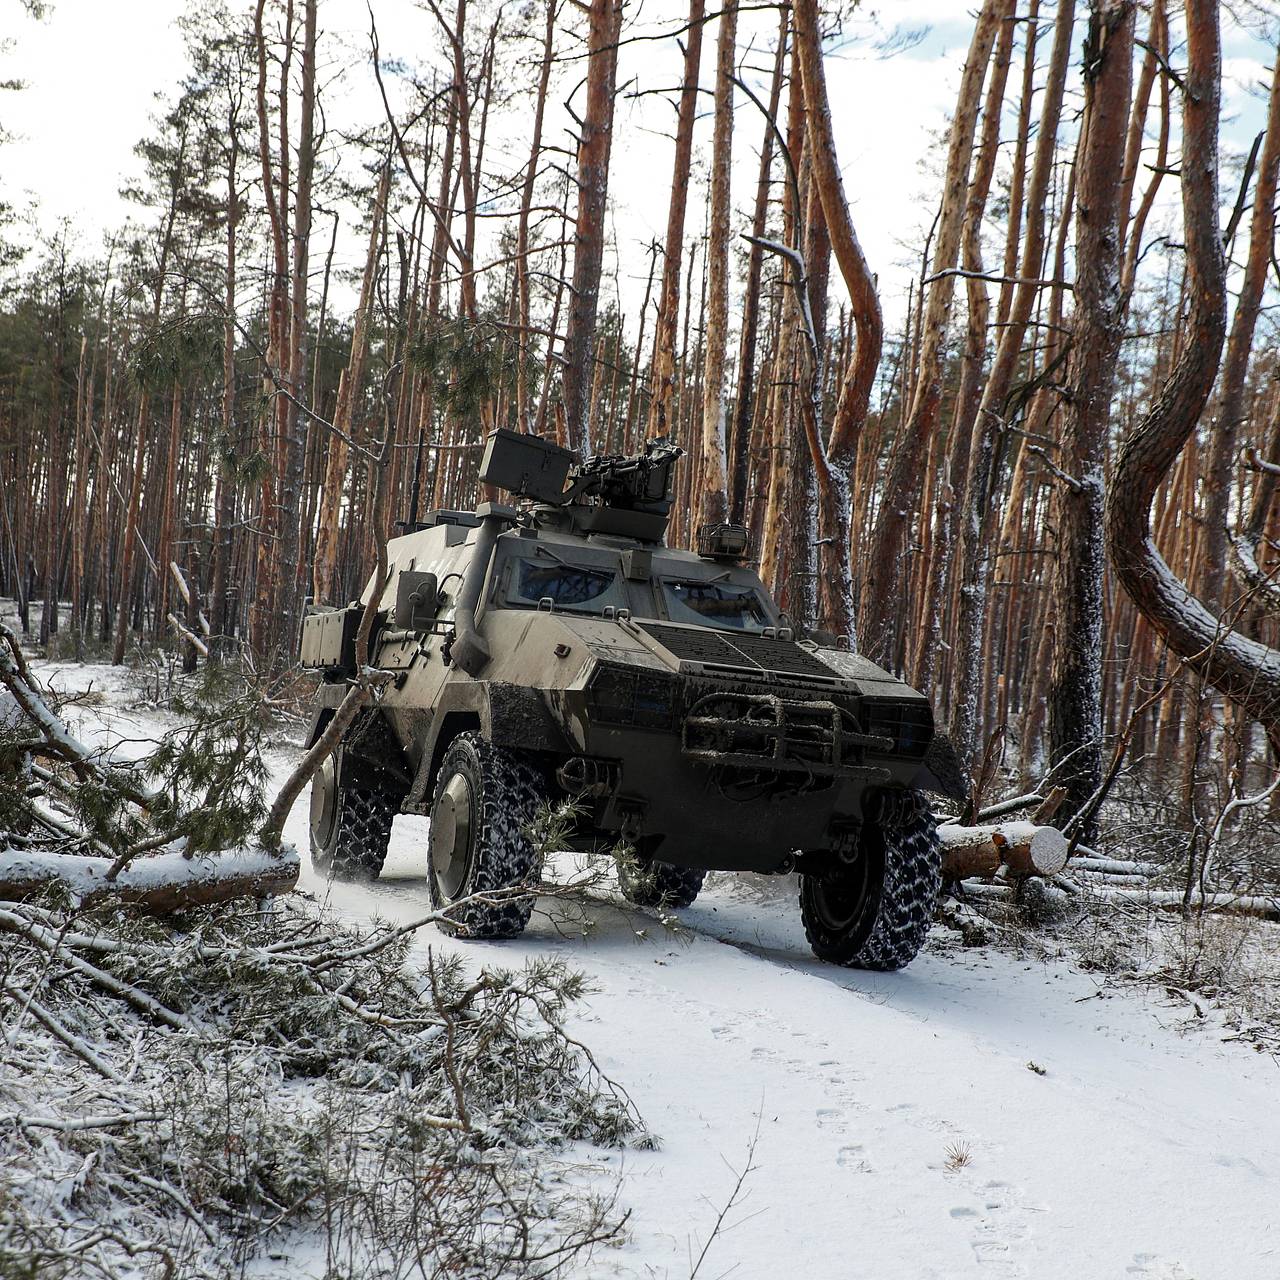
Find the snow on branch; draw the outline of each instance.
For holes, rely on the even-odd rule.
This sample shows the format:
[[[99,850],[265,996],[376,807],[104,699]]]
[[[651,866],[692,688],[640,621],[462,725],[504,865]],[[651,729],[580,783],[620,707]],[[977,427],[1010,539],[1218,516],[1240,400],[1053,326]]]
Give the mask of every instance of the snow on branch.
[[[56,699],[34,677],[12,632],[0,624],[0,831],[0,900],[14,901],[58,887],[74,902],[92,906],[108,900],[130,904],[143,911],[165,913],[240,897],[285,893],[295,885],[300,865],[294,849],[265,850],[256,836],[266,810],[263,793],[266,777],[260,739],[268,717],[262,699],[251,689],[233,687],[226,675],[210,669],[184,692],[182,705],[187,721],[163,736],[141,761],[118,761],[110,743],[91,747],[73,734],[57,709]]]

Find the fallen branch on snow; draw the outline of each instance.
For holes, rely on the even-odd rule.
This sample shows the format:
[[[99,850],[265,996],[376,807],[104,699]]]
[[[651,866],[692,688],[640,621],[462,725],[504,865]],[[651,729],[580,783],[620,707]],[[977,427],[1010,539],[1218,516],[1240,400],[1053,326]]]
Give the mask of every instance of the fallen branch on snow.
[[[253,837],[265,812],[261,736],[268,715],[252,689],[228,688],[228,674],[210,671],[183,691],[188,722],[163,735],[145,760],[117,760],[110,745],[87,745],[62,721],[55,698],[39,684],[26,663],[14,633],[0,626],[0,782],[0,900],[15,901],[60,885],[77,904],[126,903],[151,913],[166,913],[242,897],[260,897],[289,891],[296,883],[300,865],[294,849],[266,849]]]

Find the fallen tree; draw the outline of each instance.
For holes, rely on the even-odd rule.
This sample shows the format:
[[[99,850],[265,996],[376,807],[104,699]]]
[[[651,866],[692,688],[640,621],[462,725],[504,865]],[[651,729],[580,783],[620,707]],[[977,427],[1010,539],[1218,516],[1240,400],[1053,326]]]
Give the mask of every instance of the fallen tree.
[[[112,743],[86,743],[71,731],[52,692],[42,687],[24,660],[16,635],[0,625],[0,900],[15,901],[57,886],[74,902],[87,906],[115,901],[151,913],[167,913],[244,897],[261,897],[289,891],[296,884],[300,862],[293,848],[270,847],[258,836],[266,814],[262,734],[269,721],[265,700],[223,668],[210,668],[186,689],[177,707],[185,722],[162,736],[142,760],[125,759]]]
[[[236,848],[215,856],[189,856],[180,846],[139,858],[123,868],[113,881],[106,878],[112,864],[105,858],[43,851],[7,850],[0,859],[0,900],[17,901],[58,883],[83,907],[94,907],[114,902],[128,904],[149,913],[164,914],[199,906],[208,906],[242,897],[265,897],[293,890],[299,876],[299,858],[291,847],[276,853],[253,847]]]

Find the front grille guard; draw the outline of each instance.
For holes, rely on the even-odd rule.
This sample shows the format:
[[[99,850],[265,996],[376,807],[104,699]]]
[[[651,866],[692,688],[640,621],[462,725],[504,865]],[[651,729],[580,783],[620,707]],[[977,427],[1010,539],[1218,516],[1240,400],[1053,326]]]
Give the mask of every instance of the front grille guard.
[[[682,753],[690,758],[714,764],[818,776],[858,777],[871,781],[889,781],[889,770],[863,763],[867,749],[887,753],[894,749],[893,740],[865,733],[851,712],[831,701],[790,699],[773,694],[722,691],[703,694],[690,707],[682,723]]]

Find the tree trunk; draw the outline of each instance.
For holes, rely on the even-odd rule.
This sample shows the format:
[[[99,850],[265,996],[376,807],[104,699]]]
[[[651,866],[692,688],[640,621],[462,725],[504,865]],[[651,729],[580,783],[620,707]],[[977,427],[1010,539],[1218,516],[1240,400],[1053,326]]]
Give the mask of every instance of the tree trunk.
[[[709,214],[707,305],[705,316],[705,356],[701,424],[701,482],[697,506],[697,523],[723,523],[728,517],[726,443],[727,398],[725,380],[728,317],[731,172],[737,13],[737,0],[727,0],[719,20]]]
[[[340,379],[333,421],[333,432],[329,433],[327,460],[320,505],[312,589],[315,603],[331,603],[335,584],[338,533],[342,499],[346,486],[349,450],[353,434],[354,411],[362,393],[364,369],[367,358],[376,269],[385,226],[391,167],[390,156],[382,166],[371,219],[370,233],[359,298],[353,328],[349,362]]]
[[[972,150],[984,76],[998,24],[997,15],[1001,0],[985,0],[972,37],[950,130],[943,196],[924,322],[916,383],[909,411],[895,434],[866,563],[861,619],[863,648],[874,660],[892,662],[906,581],[908,544],[922,486],[922,468],[929,440],[936,428],[942,390],[942,355],[954,289],[954,270],[958,256]]]
[[[307,349],[306,336],[309,271],[309,251],[313,212],[312,192],[315,160],[317,0],[305,0],[302,59],[300,85],[301,101],[292,236],[292,262],[287,360],[281,372],[295,400],[284,403],[285,436],[279,490],[279,557],[285,570],[280,575],[280,634],[286,660],[292,659],[299,630],[300,590],[305,577],[300,545],[300,521],[304,431],[299,404],[307,399],[306,374]]]
[[[952,741],[964,764],[970,765],[977,754],[985,680],[982,644],[989,587],[991,538],[997,510],[994,495],[998,453],[1018,406],[1018,398],[1010,395],[1044,267],[1046,212],[1069,60],[1074,19],[1074,0],[1060,0],[1033,164],[1026,199],[1027,221],[1019,279],[982,395],[970,447],[962,520],[960,525],[961,579],[959,617],[954,639],[953,694],[950,727]]]
[[[574,450],[584,446],[589,436],[587,419],[592,381],[590,362],[594,346],[604,239],[618,44],[624,0],[591,0],[589,14],[588,57],[585,106],[578,150],[578,203],[573,270],[566,337],[563,382],[567,445]]]
[[[650,382],[651,392],[647,431],[650,437],[669,436],[673,430],[672,402],[675,382],[676,349],[683,242],[691,164],[693,127],[695,121],[704,20],[705,0],[690,0],[688,32],[680,97],[678,102],[675,147],[662,276],[655,330]]]
[[[236,275],[239,214],[237,171],[239,156],[239,136],[235,126],[238,102],[233,101],[228,108],[230,146],[227,161],[226,184],[224,297],[221,412],[222,447],[228,454],[239,445],[235,424]],[[228,589],[236,499],[236,486],[229,467],[219,466],[216,486],[216,521],[210,607],[216,654],[223,657],[228,649],[227,638],[232,630]]]
[[[1216,0],[1187,0],[1188,64],[1184,78],[1182,196],[1189,305],[1180,355],[1156,401],[1118,453],[1106,505],[1106,539],[1115,574],[1145,618],[1185,664],[1264,725],[1273,743],[1280,741],[1280,652],[1233,630],[1205,607],[1170,569],[1151,538],[1151,505],[1157,489],[1197,424],[1214,383],[1226,330],[1225,264],[1218,218],[1217,162],[1221,53]]]
[[[1067,790],[1067,811],[1080,813],[1101,783],[1103,766],[1102,661],[1105,552],[1103,543],[1104,463],[1117,361],[1125,326],[1126,300],[1119,284],[1123,262],[1124,160],[1132,74],[1135,10],[1132,0],[1094,0],[1086,40],[1086,92],[1078,166],[1075,304],[1061,466],[1073,479],[1059,483],[1056,495],[1057,552],[1053,577],[1054,642],[1048,704],[1051,760],[1059,767],[1054,779]],[[1092,824],[1080,836],[1087,844],[1093,840]]]
[[[814,420],[807,431],[818,495],[819,613],[826,629],[854,643],[857,636],[851,554],[851,479],[882,348],[883,326],[876,286],[852,225],[836,155],[822,52],[817,0],[798,0],[794,7],[795,59],[803,87],[811,180],[829,241],[850,297],[856,341],[843,377],[829,433],[824,437]],[[821,385],[812,399],[815,420],[821,404]],[[820,354],[815,355],[816,377],[821,377]],[[823,335],[820,331],[815,335],[820,353]]]
[[[770,181],[774,147],[774,130],[779,108],[786,61],[789,14],[781,10],[774,66],[761,146],[750,250],[743,299],[742,329],[738,365],[738,382],[728,446],[730,520],[741,525],[746,524],[750,462],[749,449],[755,394],[755,372],[764,250],[760,242],[767,229]]]
[[[516,417],[519,430],[528,431],[532,428],[529,406],[528,373],[531,362],[529,352],[532,342],[530,327],[531,294],[528,258],[529,254],[529,219],[541,155],[546,100],[552,65],[556,10],[556,0],[547,0],[542,59],[536,98],[529,160],[524,179],[516,242],[516,277],[518,297],[518,331],[519,356],[517,362]]]
[[[922,601],[921,630],[914,663],[916,687],[932,691],[942,637],[943,603],[949,590],[954,548],[965,496],[971,440],[981,398],[982,374],[986,354],[990,306],[983,275],[982,232],[988,197],[999,148],[1001,117],[1014,31],[1010,8],[1002,11],[983,114],[980,148],[967,197],[961,247],[961,266],[969,274],[966,279],[967,323],[951,433],[937,503],[925,505],[935,509],[933,537],[929,552],[923,593],[915,598]],[[1010,217],[1022,194],[1010,187]]]
[[[1277,174],[1280,169],[1280,49],[1273,70],[1266,132],[1254,190],[1248,252],[1221,373],[1216,429],[1209,433],[1210,453],[1204,488],[1204,548],[1201,562],[1204,567],[1203,594],[1211,608],[1221,608],[1228,537],[1227,527],[1237,440],[1246,412],[1246,382],[1254,336],[1273,248],[1276,219]]]

